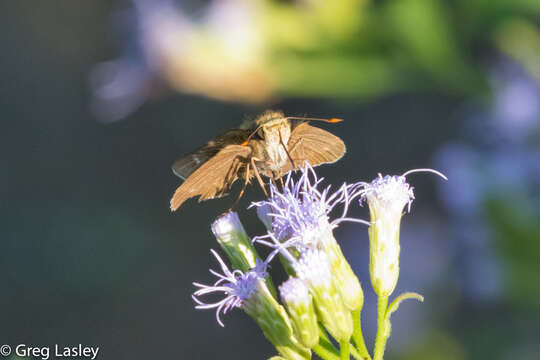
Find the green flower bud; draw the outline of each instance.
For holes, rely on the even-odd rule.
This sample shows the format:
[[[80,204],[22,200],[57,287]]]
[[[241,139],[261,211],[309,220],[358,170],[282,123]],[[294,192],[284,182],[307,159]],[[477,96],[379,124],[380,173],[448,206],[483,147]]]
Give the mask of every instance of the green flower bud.
[[[369,204],[371,225],[369,229],[370,249],[370,275],[372,284],[375,291],[380,297],[387,297],[394,291],[399,275],[399,264],[400,244],[399,240],[400,230],[400,222],[404,207],[412,202],[414,195],[412,189],[406,181],[404,176],[387,176],[383,178],[380,174],[379,177],[366,186],[364,197]]]
[[[311,348],[319,342],[319,329],[311,295],[309,294],[309,290],[303,281],[297,278],[292,277],[280,286],[281,299],[286,306],[291,318],[296,337],[306,348]]]
[[[305,252],[299,260],[294,264],[295,270],[299,278],[307,284],[312,295],[317,311],[318,318],[333,337],[340,341],[349,341],[353,330],[353,322],[350,310],[344,304],[340,294],[333,279],[327,255],[323,251],[311,250]]]
[[[222,215],[215,220],[212,225],[212,231],[221,247],[229,259],[234,269],[238,269],[244,272],[248,271],[256,266],[256,260],[259,259],[258,255],[241,223],[237,213],[231,211]]]
[[[212,225],[212,231],[221,247],[223,249],[232,265],[233,268],[246,272],[255,267],[258,262],[262,262],[256,250],[253,246],[251,240],[247,234],[236,212],[229,211],[217,218]],[[272,293],[275,297],[277,293],[271,277],[267,276],[266,281]]]
[[[262,330],[265,336],[275,347],[282,356],[289,360],[303,360],[312,358],[309,348],[302,346],[295,337],[292,325],[289,317],[284,307],[280,305],[272,295],[264,281],[259,280],[251,296],[245,300],[242,306],[245,312],[253,318],[258,324]]]
[[[323,231],[321,231],[319,243],[320,243],[329,260],[332,275],[334,276],[334,281],[344,303],[347,308],[352,311],[361,310],[364,300],[364,294],[359,280],[352,270],[348,262],[345,258],[329,226]]]

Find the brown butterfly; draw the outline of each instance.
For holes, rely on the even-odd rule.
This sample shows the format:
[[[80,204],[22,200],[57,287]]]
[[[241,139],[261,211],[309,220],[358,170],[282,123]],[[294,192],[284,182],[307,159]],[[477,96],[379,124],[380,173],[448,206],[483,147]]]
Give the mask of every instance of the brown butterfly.
[[[225,132],[198,149],[175,162],[172,167],[173,172],[185,181],[175,192],[170,203],[171,210],[175,211],[189,198],[199,196],[199,201],[223,197],[228,193],[233,183],[241,176],[246,182],[237,200],[238,202],[251,178],[255,176],[266,194],[261,174],[273,180],[280,178],[306,161],[312,166],[335,162],[343,156],[346,150],[344,142],[338,137],[322,129],[308,125],[310,120],[323,121],[333,123],[342,121],[339,119],[326,119],[286,117],[280,111],[267,111],[249,124],[238,129],[232,129]]]

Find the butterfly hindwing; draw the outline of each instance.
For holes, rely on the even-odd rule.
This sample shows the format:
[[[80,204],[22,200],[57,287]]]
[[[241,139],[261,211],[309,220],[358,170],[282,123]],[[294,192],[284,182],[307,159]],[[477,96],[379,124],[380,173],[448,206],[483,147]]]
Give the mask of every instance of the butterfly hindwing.
[[[296,167],[303,165],[304,161],[308,161],[311,166],[315,166],[326,163],[333,163],[340,159],[346,152],[346,147],[343,141],[338,137],[323,129],[309,125],[306,121],[297,125],[293,130],[287,146],[290,155],[294,162]],[[284,174],[292,170],[292,164],[288,163],[283,172]]]
[[[217,136],[217,137],[198,149],[178,159],[172,166],[173,173],[182,179],[185,180],[195,171],[227,145],[240,144],[246,140],[250,132],[242,129],[231,129]]]
[[[172,166],[173,173],[182,179],[185,180],[196,170],[201,166],[219,151],[219,149],[214,150],[207,147],[204,147],[177,160]]]

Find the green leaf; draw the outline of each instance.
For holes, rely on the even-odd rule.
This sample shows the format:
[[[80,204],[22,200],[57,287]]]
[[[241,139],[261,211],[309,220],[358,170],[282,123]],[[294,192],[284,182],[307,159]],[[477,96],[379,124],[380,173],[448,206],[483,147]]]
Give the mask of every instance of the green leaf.
[[[401,302],[407,299],[415,299],[423,303],[424,299],[425,298],[421,295],[417,293],[413,292],[407,292],[400,295],[395,299],[392,302],[388,308],[386,313],[386,317],[389,318],[391,314],[397,310]]]
[[[402,302],[407,299],[415,299],[421,302],[424,302],[424,297],[418,293],[412,292],[407,292],[400,295],[394,299],[387,309],[385,317],[385,324],[386,322],[385,331],[385,337],[389,337],[391,329],[390,317],[392,313],[396,311],[401,303]]]

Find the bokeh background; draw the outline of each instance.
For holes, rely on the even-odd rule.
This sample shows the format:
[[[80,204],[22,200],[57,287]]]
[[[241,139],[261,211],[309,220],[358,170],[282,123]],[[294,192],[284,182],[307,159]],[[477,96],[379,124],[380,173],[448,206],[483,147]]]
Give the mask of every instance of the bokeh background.
[[[401,275],[397,291],[416,291],[426,296],[425,304],[405,303],[393,317],[393,332],[388,345],[387,359],[540,359],[540,2],[536,0],[334,0],[263,1],[223,0],[204,1],[136,0],[131,1],[79,0],[35,1],[23,0],[0,3],[0,113],[2,124],[0,139],[1,174],[0,179],[0,343],[37,345],[100,345],[100,359],[266,359],[274,353],[253,322],[239,310],[225,316],[226,329],[218,327],[213,313],[193,310],[191,281],[211,282],[207,269],[216,266],[208,251],[216,246],[208,225],[232,203],[232,197],[199,204],[192,200],[175,213],[169,212],[168,200],[181,181],[170,172],[171,163],[219,133],[268,108],[281,109],[287,114],[345,118],[346,122],[329,127],[348,144],[348,154],[337,164],[318,168],[329,184],[372,179],[379,173],[399,174],[411,168],[433,167],[449,175],[448,183],[429,175],[411,175],[417,199],[403,222]],[[366,298],[364,330],[371,344],[375,333],[375,300],[369,282],[366,228],[346,223],[335,231],[349,260],[363,281]],[[238,209],[251,236],[265,231],[248,205],[263,195],[253,186]],[[355,206],[351,215],[367,218],[366,209]]]

